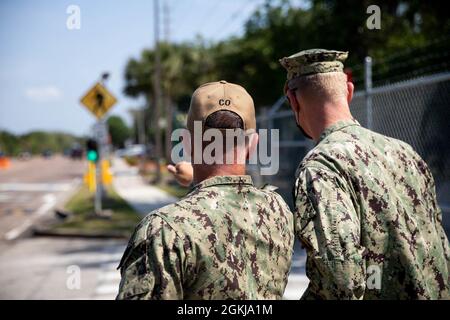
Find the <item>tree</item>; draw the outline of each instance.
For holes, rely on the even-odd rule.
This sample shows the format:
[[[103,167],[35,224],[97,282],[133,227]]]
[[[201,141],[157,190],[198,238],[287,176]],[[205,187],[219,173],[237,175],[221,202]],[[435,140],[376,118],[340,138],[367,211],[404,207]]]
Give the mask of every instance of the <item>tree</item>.
[[[82,139],[66,133],[58,132],[35,131],[20,135],[15,135],[6,131],[0,131],[0,151],[1,151],[11,156],[16,156],[21,152],[27,151],[33,154],[39,154],[46,150],[50,150],[54,152],[62,152],[67,149],[71,148],[74,143],[81,143]]]
[[[381,30],[371,30],[366,27],[366,21],[370,15],[366,12],[372,1],[330,0],[307,0],[300,8],[292,6],[291,1],[285,0],[268,0],[255,11],[246,22],[244,35],[224,40],[217,43],[206,43],[199,38],[192,43],[171,44],[161,43],[163,91],[180,110],[186,111],[189,104],[189,98],[198,85],[210,81],[225,80],[243,85],[254,98],[256,108],[272,105],[283,93],[282,88],[287,75],[277,60],[283,57],[305,49],[320,48],[341,50],[351,52],[345,66],[353,69],[353,76],[357,86],[363,83],[363,60],[368,54],[374,58],[374,81],[403,74],[407,71],[427,70],[433,72],[449,67],[448,60],[450,21],[447,13],[437,1],[401,0],[381,0],[376,2],[381,10]],[[135,74],[126,85],[130,94],[146,92],[151,95],[152,89],[150,84],[153,70],[153,54],[151,50],[145,50],[139,60],[131,60],[127,67],[127,75]]]
[[[173,44],[162,42],[160,44],[161,60],[161,79],[163,100],[162,103],[162,117],[165,117],[166,129],[165,138],[166,152],[166,158],[169,158],[171,148],[170,137],[174,114],[173,110],[174,106],[183,111],[187,111],[189,104],[191,94],[196,87],[205,82],[215,80],[213,58],[209,49],[199,38],[193,43]],[[125,79],[126,85],[124,89],[125,94],[132,97],[137,97],[141,96],[146,99],[148,107],[145,126],[147,134],[155,142],[154,130],[159,130],[159,120],[152,117],[155,104],[154,99],[153,77],[154,67],[154,50],[145,49],[137,60],[134,58],[129,60],[125,69]]]
[[[110,116],[107,120],[109,131],[111,137],[111,141],[114,147],[119,148],[123,148],[124,146],[125,141],[131,137],[131,131],[129,127],[128,127],[121,117],[117,116]]]

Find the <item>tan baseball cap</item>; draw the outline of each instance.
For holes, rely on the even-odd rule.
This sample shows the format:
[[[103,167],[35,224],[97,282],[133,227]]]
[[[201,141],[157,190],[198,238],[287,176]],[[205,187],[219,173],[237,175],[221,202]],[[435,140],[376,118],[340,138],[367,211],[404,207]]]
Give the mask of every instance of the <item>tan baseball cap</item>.
[[[228,110],[233,112],[240,116],[244,124],[244,130],[252,129],[256,129],[256,124],[254,104],[252,97],[249,94],[242,86],[231,83],[221,80],[222,81],[206,83],[202,85],[193,93],[187,119],[187,127],[192,133],[194,126],[194,121],[202,121],[203,125],[208,116],[217,111],[222,110]]]

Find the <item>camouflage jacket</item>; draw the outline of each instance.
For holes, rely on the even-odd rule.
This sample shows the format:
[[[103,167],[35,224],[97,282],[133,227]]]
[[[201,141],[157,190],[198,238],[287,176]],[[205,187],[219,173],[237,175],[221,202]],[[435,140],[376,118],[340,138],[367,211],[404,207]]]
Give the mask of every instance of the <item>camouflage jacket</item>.
[[[295,201],[295,231],[307,252],[306,273],[311,282],[302,299],[449,299],[449,267],[450,257],[449,244],[442,226],[442,214],[436,201],[434,180],[426,164],[412,148],[404,142],[381,135],[361,127],[355,120],[337,122],[323,132],[317,146],[306,155],[297,171],[294,191]]]
[[[290,269],[294,238],[293,223],[293,215],[281,197],[275,192],[254,187],[250,176],[216,176],[202,182],[194,188],[192,192],[179,201],[152,212],[141,221],[130,240],[119,267],[122,275],[118,299],[280,299],[283,295]]]

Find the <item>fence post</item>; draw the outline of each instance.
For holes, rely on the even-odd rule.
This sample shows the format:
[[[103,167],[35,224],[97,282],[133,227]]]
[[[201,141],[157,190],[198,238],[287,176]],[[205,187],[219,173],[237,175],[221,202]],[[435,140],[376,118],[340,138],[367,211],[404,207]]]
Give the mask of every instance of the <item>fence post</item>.
[[[268,140],[268,150],[271,150],[272,148],[272,140],[271,138],[272,134],[272,130],[274,126],[273,113],[272,111],[273,107],[271,107],[266,114],[267,120],[268,136],[267,134]],[[268,183],[273,184],[274,180],[274,179],[273,175],[269,175],[265,177]],[[272,153],[271,156],[273,156]]]
[[[367,121],[367,128],[369,129],[373,129],[373,118],[372,97],[372,59],[369,55],[365,59],[365,70],[364,74],[365,78],[364,84],[365,82],[365,99],[366,103]]]

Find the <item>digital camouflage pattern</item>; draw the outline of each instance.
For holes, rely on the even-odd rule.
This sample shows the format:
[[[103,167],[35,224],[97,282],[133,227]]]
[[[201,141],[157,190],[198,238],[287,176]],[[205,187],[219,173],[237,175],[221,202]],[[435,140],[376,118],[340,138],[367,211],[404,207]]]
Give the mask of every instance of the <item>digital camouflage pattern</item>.
[[[437,204],[433,177],[426,164],[408,144],[373,132],[362,127],[354,120],[337,122],[323,132],[316,147],[307,154],[297,170],[295,188],[295,230],[307,252],[307,274],[310,284],[302,299],[449,299],[449,272],[450,258],[449,243],[442,227],[442,214]]]
[[[192,192],[180,201],[152,212],[141,221],[130,240],[119,267],[122,275],[118,299],[281,299],[284,292],[291,263],[294,236],[293,229],[293,215],[284,201],[276,192],[254,187],[250,176],[217,176],[204,181],[194,188]]]
[[[320,49],[311,49],[307,50],[301,51],[288,57],[285,57],[279,60],[281,64],[287,71],[287,81],[297,77],[320,73],[335,72],[343,72],[344,67],[343,62],[348,58],[348,52]]]

